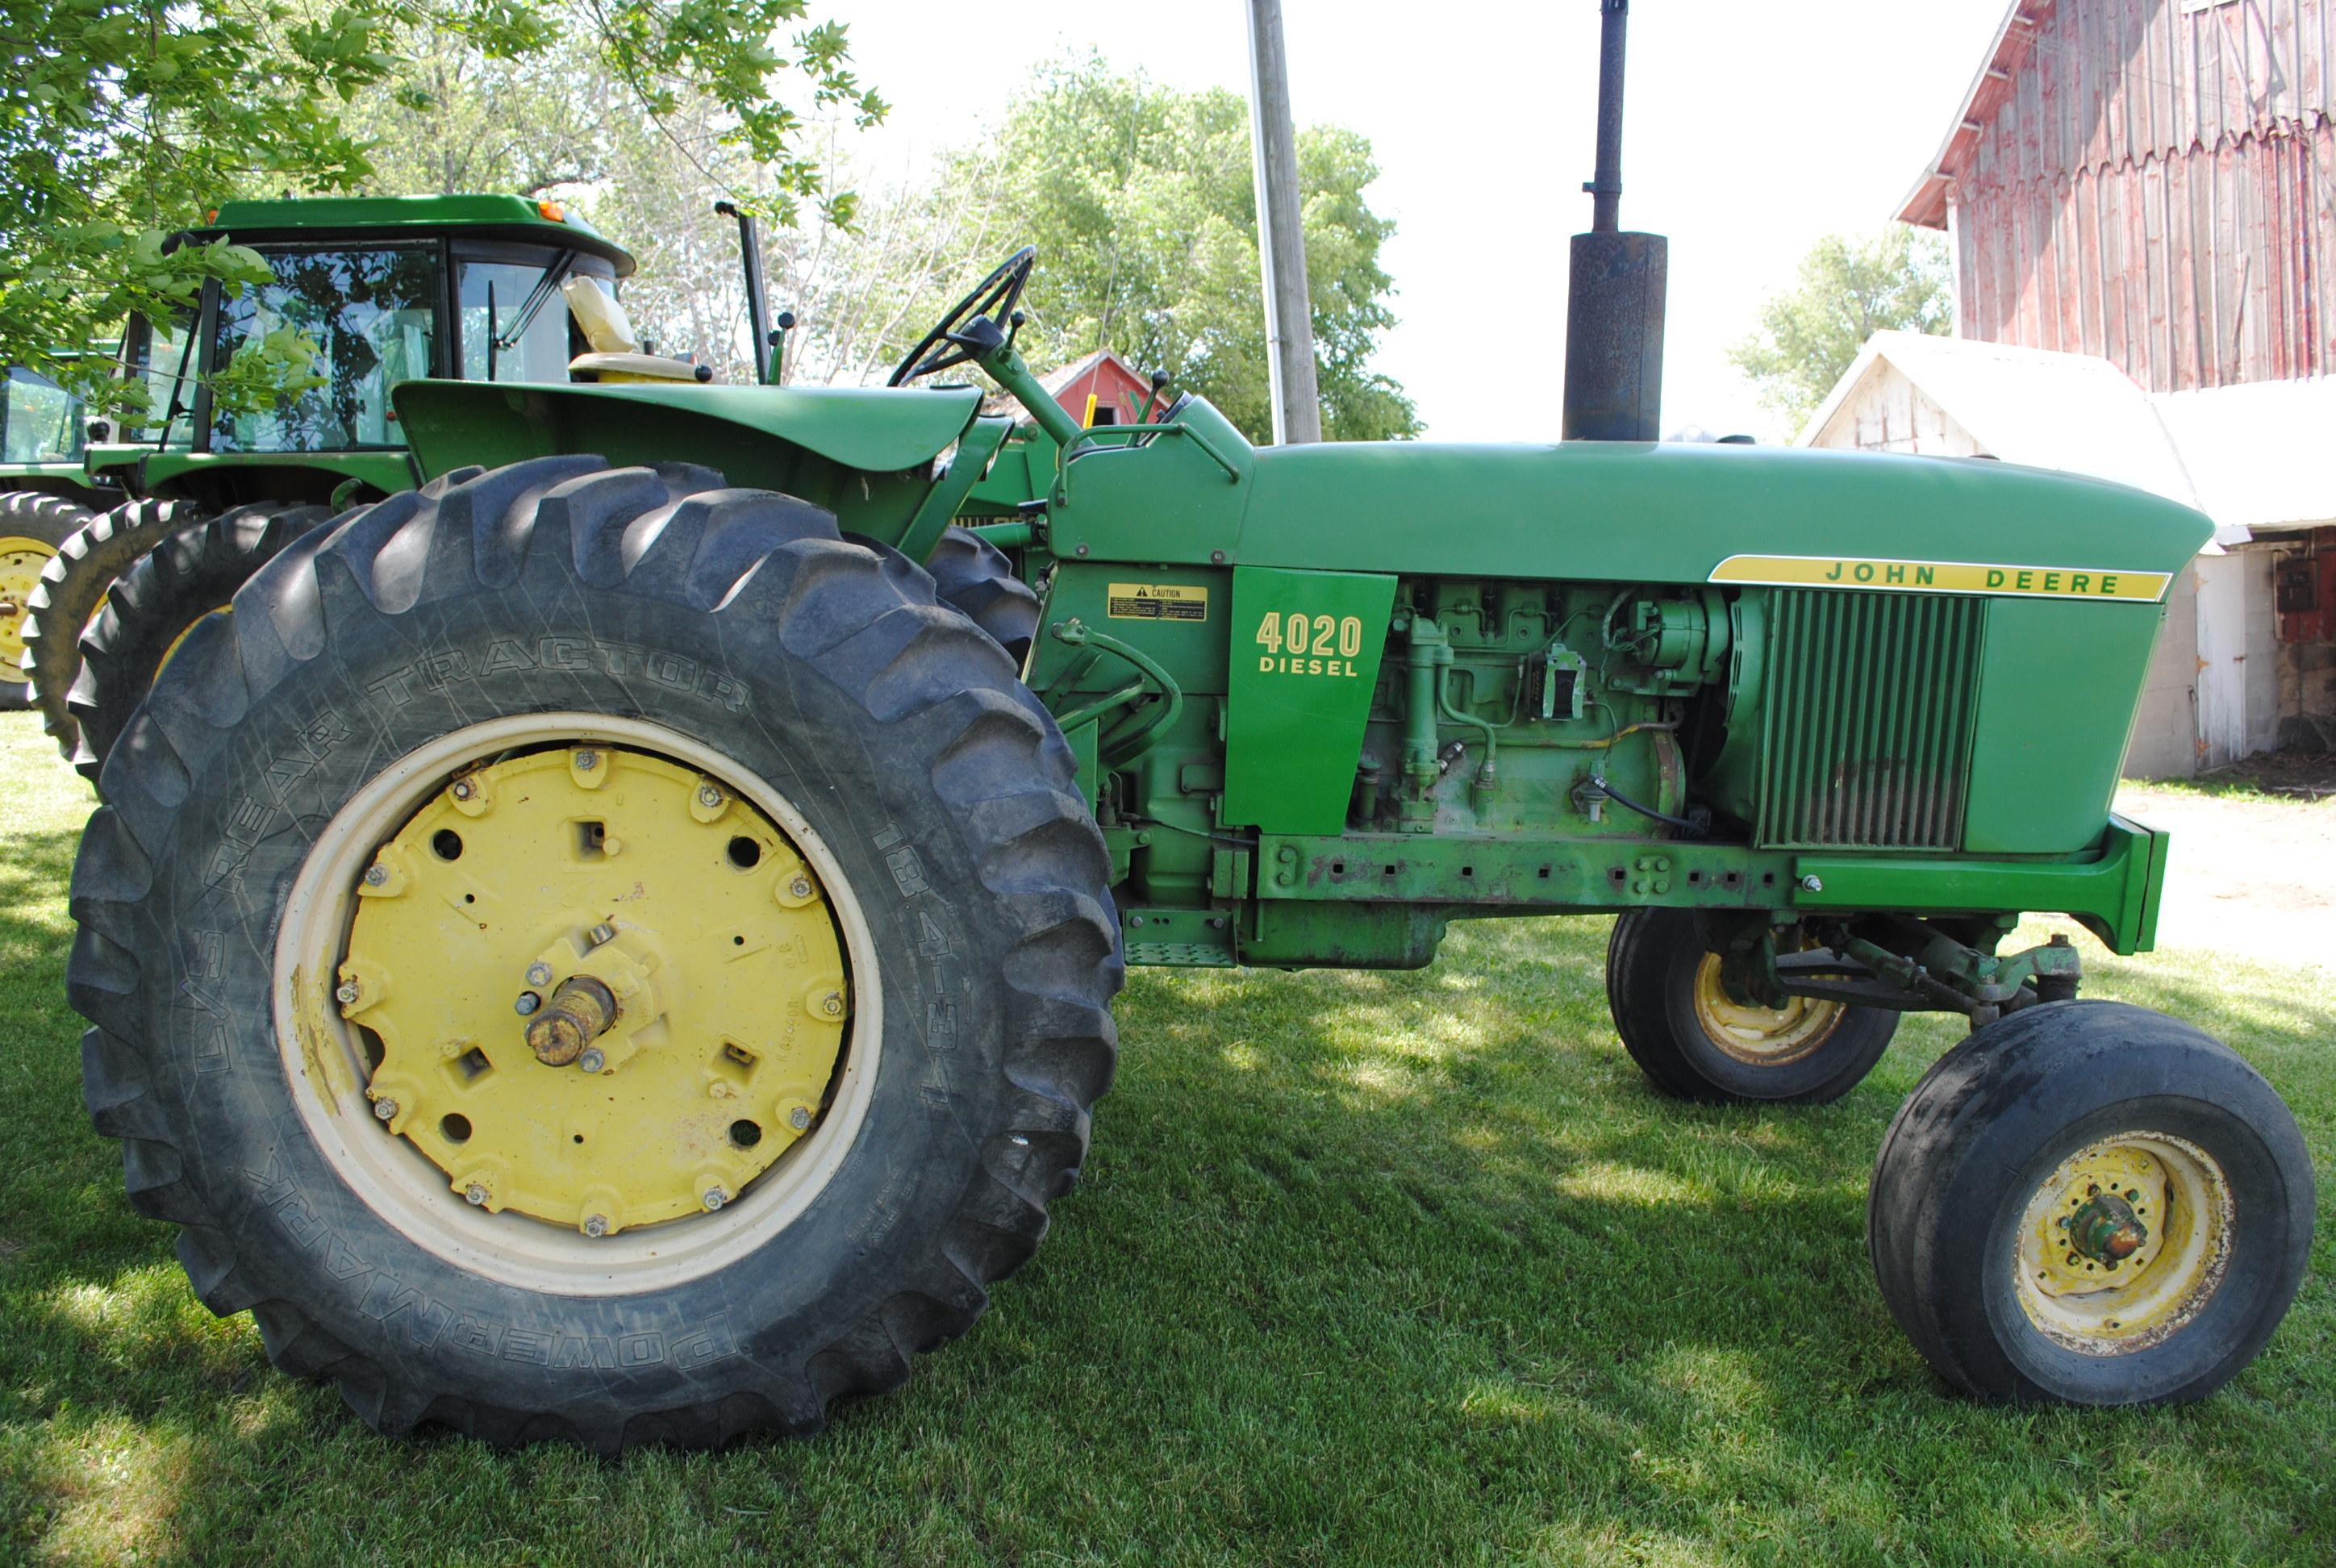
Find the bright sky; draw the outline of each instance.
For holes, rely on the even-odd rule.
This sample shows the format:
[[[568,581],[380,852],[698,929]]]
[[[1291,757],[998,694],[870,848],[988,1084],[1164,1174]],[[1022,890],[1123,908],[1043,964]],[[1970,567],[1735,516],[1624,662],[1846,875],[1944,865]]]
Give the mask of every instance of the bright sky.
[[[1558,433],[1568,236],[1589,225],[1599,21],[1597,0],[1467,0],[1440,6],[1386,0],[1284,0],[1295,120],[1348,125],[1370,139],[1381,172],[1368,200],[1398,227],[1382,257],[1399,290],[1378,365],[1410,391],[1435,439],[1553,440]],[[1879,229],[1941,141],[2004,13],[2006,0],[1642,0],[1631,8],[1622,225],[1669,235],[1671,254],[1663,423],[1782,437],[1723,355],[1820,234]],[[1029,60],[1087,46],[1171,86],[1247,88],[1244,0],[996,13],[939,0],[834,1],[824,12],[848,21],[860,70],[897,107],[866,150],[893,168],[978,133]]]

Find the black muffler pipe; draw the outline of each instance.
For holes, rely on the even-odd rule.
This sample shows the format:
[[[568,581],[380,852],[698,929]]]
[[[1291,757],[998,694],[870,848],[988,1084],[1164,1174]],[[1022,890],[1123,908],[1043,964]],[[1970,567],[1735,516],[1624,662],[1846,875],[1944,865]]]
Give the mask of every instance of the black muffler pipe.
[[[1572,238],[1562,433],[1565,440],[1648,442],[1659,440],[1668,248],[1665,236],[1619,231],[1625,46],[1629,0],[1601,0],[1602,25],[1595,177],[1582,188],[1593,197],[1593,230]]]

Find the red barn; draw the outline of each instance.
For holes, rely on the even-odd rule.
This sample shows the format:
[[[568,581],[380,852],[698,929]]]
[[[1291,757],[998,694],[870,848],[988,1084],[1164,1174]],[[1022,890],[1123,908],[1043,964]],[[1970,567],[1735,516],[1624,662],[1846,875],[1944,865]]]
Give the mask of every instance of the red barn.
[[[1895,216],[1949,234],[1956,292],[1952,339],[1876,336],[1800,435],[1803,444],[1989,456],[2098,474],[2175,496],[2215,518],[2216,538],[2169,596],[2166,625],[2127,765],[2136,774],[2185,774],[2282,745],[2336,750],[2336,467],[2325,454],[2336,406],[2336,0],[2022,0],[2011,5],[1942,143]]]
[[[2106,357],[2152,393],[2325,375],[2336,369],[2336,212],[2330,202],[2336,147],[2336,40],[2329,0],[2028,0],[2012,7],[1942,148],[1899,210],[1901,220],[1949,232],[1957,280],[1957,336]]]

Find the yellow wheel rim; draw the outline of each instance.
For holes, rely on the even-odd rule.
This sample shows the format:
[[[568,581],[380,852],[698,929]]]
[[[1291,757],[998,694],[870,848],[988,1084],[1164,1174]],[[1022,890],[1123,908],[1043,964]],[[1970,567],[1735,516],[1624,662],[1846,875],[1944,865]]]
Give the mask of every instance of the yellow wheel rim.
[[[834,1068],[849,1009],[842,958],[825,901],[786,833],[717,780],[644,751],[593,744],[538,752],[462,774],[415,813],[367,867],[336,994],[343,1013],[381,1046],[367,1093],[392,1134],[410,1139],[471,1203],[603,1234],[725,1207],[811,1127]]]
[[[1778,1066],[1803,1058],[1819,1047],[1835,1031],[1846,1011],[1844,1004],[1825,999],[1792,997],[1779,1009],[1739,1002],[1729,996],[1721,980],[1721,959],[1716,954],[1705,954],[1695,974],[1693,998],[1697,1018],[1712,1044],[1729,1056],[1756,1066]]]
[[[2232,1214],[2231,1190],[2219,1164],[2198,1146],[2167,1133],[2136,1131],[2094,1144],[2066,1159],[2031,1194],[2020,1225],[2017,1263],[2020,1302],[2031,1322],[2050,1339],[2070,1349],[2100,1355],[2126,1354],[2158,1344],[2194,1319],[2212,1296],[2226,1271]]]
[[[589,1295],[661,1289],[737,1264],[800,1217],[843,1166],[870,1115],[882,1046],[880,968],[871,928],[834,854],[785,795],[701,742],[647,721],[550,712],[486,721],[414,748],[366,782],[316,835],[285,903],[275,955],[274,1030],[299,1115],[320,1157],[388,1224],[446,1261],[526,1290]],[[540,1059],[529,1035],[579,979],[605,986],[612,1018],[565,1066]]]
[[[24,648],[23,632],[28,601],[46,565],[57,555],[54,544],[21,536],[0,536],[0,661],[9,672],[20,669]]]

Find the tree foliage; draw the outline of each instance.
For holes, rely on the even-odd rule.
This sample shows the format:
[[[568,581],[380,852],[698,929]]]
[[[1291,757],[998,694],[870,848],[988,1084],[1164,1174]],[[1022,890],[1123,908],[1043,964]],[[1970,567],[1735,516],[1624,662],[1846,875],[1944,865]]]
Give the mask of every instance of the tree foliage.
[[[1010,107],[998,137],[949,161],[938,194],[945,201],[971,193],[994,215],[980,228],[998,236],[994,248],[1035,242],[1041,263],[1026,301],[1029,352],[1041,365],[1112,346],[1143,368],[1166,368],[1179,388],[1202,393],[1255,439],[1265,440],[1271,420],[1248,105],[1222,89],[1185,93],[1085,58],[1044,66]],[[1369,368],[1378,335],[1394,323],[1379,250],[1394,226],[1371,211],[1362,193],[1377,174],[1367,139],[1342,128],[1315,126],[1299,134],[1300,190],[1325,432],[1330,439],[1375,439],[1414,434],[1419,427],[1412,404],[1395,383]]]
[[[238,289],[261,277],[257,258],[230,247],[164,247],[165,234],[195,224],[223,199],[293,190],[323,192],[364,189],[410,128],[390,113],[366,121],[354,107],[365,96],[416,122],[461,110],[481,115],[473,142],[484,142],[528,91],[573,64],[578,48],[646,126],[687,104],[709,109],[722,141],[750,156],[762,184],[750,195],[785,222],[807,203],[839,219],[850,209],[802,145],[806,115],[840,112],[865,122],[886,106],[851,71],[842,26],[806,19],[807,0],[11,0],[5,26],[11,68],[0,84],[0,358],[87,385],[92,362],[60,360],[58,354],[112,335],[133,311],[159,322],[185,308],[209,276]],[[511,89],[505,98],[448,91],[462,69]],[[458,145],[453,124],[431,140],[442,150]]]
[[[1952,331],[1952,277],[1945,240],[1931,231],[1893,224],[1880,235],[1862,240],[1832,234],[1819,240],[1801,260],[1795,287],[1764,303],[1756,330],[1728,350],[1730,361],[1756,385],[1762,403],[1798,428],[1822,403],[1871,336],[1880,330],[1904,330],[1942,335]]]
[[[971,138],[931,168],[877,180],[834,116],[807,131],[806,144],[865,193],[846,224],[822,211],[764,236],[774,306],[792,309],[800,322],[789,350],[791,379],[853,384],[881,378],[923,330],[972,283],[1023,242],[1040,248],[1022,346],[1041,370],[1112,346],[1144,369],[1163,368],[1261,440],[1271,426],[1246,104],[1230,93],[1173,93],[1088,58],[1045,65],[1010,99],[997,131]],[[636,326],[667,351],[696,354],[735,380],[745,373],[748,346],[735,229],[710,212],[711,194],[758,178],[745,151],[724,145],[702,114],[684,102],[656,135],[615,136],[599,185],[577,199],[599,228],[635,251],[641,266],[624,296]],[[1415,433],[1419,424],[1399,386],[1369,368],[1377,335],[1393,321],[1379,248],[1393,226],[1371,212],[1361,193],[1375,175],[1367,141],[1348,131],[1316,127],[1300,135],[1301,175],[1326,433],[1363,440]]]

